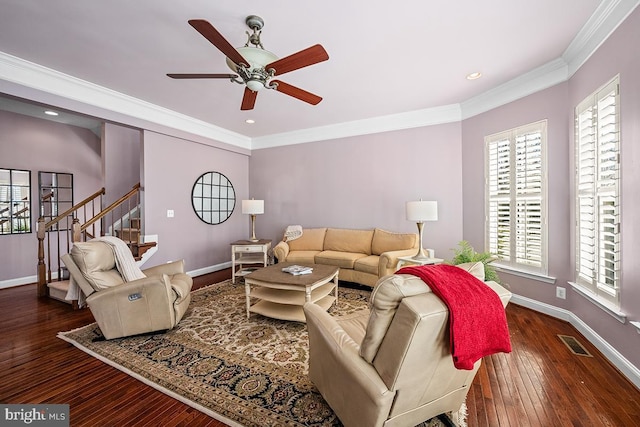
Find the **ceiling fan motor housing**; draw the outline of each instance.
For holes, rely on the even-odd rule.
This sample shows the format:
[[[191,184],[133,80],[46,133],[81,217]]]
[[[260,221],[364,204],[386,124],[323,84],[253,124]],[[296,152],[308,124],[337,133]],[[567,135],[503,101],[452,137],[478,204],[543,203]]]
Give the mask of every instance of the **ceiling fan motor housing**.
[[[265,65],[272,63],[278,59],[276,55],[269,51],[263,49],[252,47],[241,47],[236,50],[250,63],[248,68],[236,64],[228,58],[226,60],[228,67],[235,72],[240,75],[243,81],[249,85],[249,82],[260,82],[262,87],[256,85],[250,85],[250,89],[254,91],[258,90],[264,87],[268,87],[268,80],[274,75],[265,69]]]

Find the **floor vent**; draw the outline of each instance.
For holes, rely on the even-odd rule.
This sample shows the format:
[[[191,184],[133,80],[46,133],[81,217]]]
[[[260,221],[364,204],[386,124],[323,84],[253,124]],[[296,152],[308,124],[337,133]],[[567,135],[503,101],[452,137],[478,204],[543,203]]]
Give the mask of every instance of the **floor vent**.
[[[576,338],[572,336],[562,335],[557,335],[561,340],[570,350],[573,354],[581,356],[589,357],[593,357],[587,350]]]

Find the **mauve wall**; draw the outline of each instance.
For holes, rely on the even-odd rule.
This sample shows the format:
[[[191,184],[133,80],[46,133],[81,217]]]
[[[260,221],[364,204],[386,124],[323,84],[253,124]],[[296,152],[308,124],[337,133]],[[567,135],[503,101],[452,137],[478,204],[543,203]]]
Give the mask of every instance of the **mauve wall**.
[[[102,159],[104,167],[104,185],[106,192],[104,199],[104,205],[107,206],[129,192],[135,184],[139,183],[141,178],[140,174],[141,166],[140,162],[141,158],[141,130],[130,128],[109,123],[103,124],[103,132]]]
[[[621,106],[622,258],[622,311],[632,320],[640,320],[640,271],[636,259],[640,251],[640,233],[637,218],[640,207],[638,192],[640,185],[640,73],[640,50],[635,46],[640,38],[640,9],[637,9],[572,77],[569,81],[464,121],[462,126],[464,215],[464,236],[479,248],[484,246],[483,178],[484,174],[482,163],[476,160],[483,157],[483,137],[487,135],[541,119],[548,118],[549,205],[549,275],[557,277],[556,285],[552,285],[507,274],[500,275],[517,294],[571,311],[636,366],[640,366],[640,336],[631,324],[622,324],[577,293],[569,290],[566,301],[555,297],[555,286],[561,286],[571,289],[567,282],[573,279],[575,265],[573,241],[574,229],[574,197],[573,182],[574,154],[573,137],[574,127],[573,118],[575,105],[615,76],[620,73]]]
[[[416,224],[405,219],[405,201],[422,199],[438,201],[439,221],[425,224],[424,247],[436,249],[436,257],[452,258],[452,249],[462,237],[462,172],[460,160],[460,123],[434,126],[258,150],[253,150],[250,162],[250,197],[265,200],[265,214],[257,217],[256,233],[259,237],[273,239],[274,244],[281,240],[286,225],[299,224],[304,227],[381,228],[397,232],[417,232]]]
[[[31,170],[32,220],[32,233],[20,235],[0,235],[0,284],[5,280],[20,283],[35,282],[37,259],[37,239],[35,230],[39,207],[38,200],[38,171],[69,173],[73,173],[74,183],[74,199],[76,203],[102,187],[101,151],[99,138],[89,130],[4,111],[0,111],[0,167]]]
[[[159,239],[158,251],[151,259],[146,267],[177,259],[185,259],[187,271],[192,271],[213,266],[221,268],[227,267],[231,258],[230,243],[236,240],[248,237],[248,218],[241,214],[240,199],[248,197],[248,156],[183,139],[144,130],[143,137],[143,174],[145,231],[145,235],[158,235]],[[191,194],[194,183],[204,172],[216,171],[226,175],[233,185],[236,193],[236,206],[230,218],[223,223],[215,225],[206,224],[197,217],[192,207]],[[175,215],[172,219],[167,217],[167,210],[173,210]]]

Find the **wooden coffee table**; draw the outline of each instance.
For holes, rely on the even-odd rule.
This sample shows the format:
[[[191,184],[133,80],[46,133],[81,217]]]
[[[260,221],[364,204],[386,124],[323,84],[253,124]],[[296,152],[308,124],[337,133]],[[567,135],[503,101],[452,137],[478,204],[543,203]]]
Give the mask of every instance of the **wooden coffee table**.
[[[248,319],[252,312],[273,318],[290,321],[306,322],[302,306],[307,302],[312,302],[327,310],[338,298],[338,267],[314,264],[303,264],[313,268],[312,274],[294,275],[281,271],[285,267],[293,263],[279,263],[261,268],[245,276],[246,311]],[[259,300],[252,305],[251,298]]]

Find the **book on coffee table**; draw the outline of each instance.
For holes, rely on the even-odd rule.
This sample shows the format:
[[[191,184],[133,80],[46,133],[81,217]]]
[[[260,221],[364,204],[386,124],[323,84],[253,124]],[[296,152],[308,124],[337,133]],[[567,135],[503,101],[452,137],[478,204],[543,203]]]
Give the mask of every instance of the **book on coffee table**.
[[[282,271],[285,272],[289,273],[293,275],[297,275],[308,274],[312,273],[313,269],[312,267],[303,266],[297,265],[293,265],[286,267],[282,268]]]

